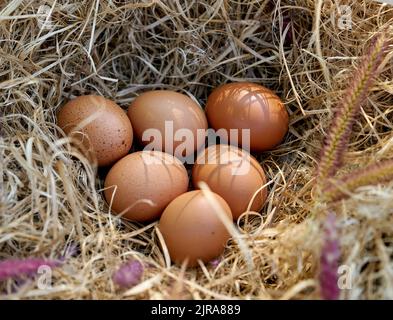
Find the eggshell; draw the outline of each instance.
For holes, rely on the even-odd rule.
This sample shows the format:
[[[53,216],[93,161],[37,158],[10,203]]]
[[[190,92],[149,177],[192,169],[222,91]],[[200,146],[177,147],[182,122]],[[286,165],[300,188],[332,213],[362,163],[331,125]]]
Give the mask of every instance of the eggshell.
[[[181,195],[175,199],[167,206],[160,219],[158,228],[164,239],[172,261],[181,264],[184,260],[188,258],[188,266],[196,266],[198,263],[198,259],[207,262],[222,254],[230,235],[222,221],[217,214],[209,201],[201,190],[194,190]],[[232,221],[231,211],[225,200],[215,193],[211,193],[225,213],[227,218]]]
[[[254,195],[258,191],[253,201],[250,210],[255,211],[259,211],[265,203],[267,196],[267,189],[266,187],[259,191],[262,186],[266,184],[266,177],[264,171],[256,159],[245,151],[233,146],[221,144],[219,145],[213,145],[207,148],[197,157],[192,172],[192,179],[194,187],[198,189],[198,183],[202,181],[206,182],[212,191],[223,197],[230,206],[234,219],[238,219],[239,216],[247,210],[248,206]]]
[[[75,98],[64,105],[59,111],[57,115],[57,125],[68,135],[72,135],[78,138],[84,147],[85,151],[88,151],[88,155],[96,158],[99,166],[105,166],[113,163],[127,154],[132,146],[133,136],[133,132],[131,124],[124,110],[112,101],[103,97],[94,95],[86,95]]]
[[[141,222],[154,220],[159,217],[168,203],[181,194],[187,191],[189,181],[186,169],[178,159],[168,154],[158,151],[139,151],[131,154],[121,159],[110,169],[105,180],[105,188],[104,195],[109,204],[113,196],[112,210],[117,214],[121,214],[125,218]]]
[[[272,149],[280,143],[284,138],[288,130],[289,122],[289,117],[284,105],[278,96],[270,90],[260,85],[248,82],[233,83],[225,84],[215,89],[208,98],[206,108],[207,117],[210,125],[216,130],[225,129],[229,138],[230,134],[229,129],[250,129],[250,145],[246,146],[247,142],[240,131],[238,137],[241,146],[245,149],[258,152]]]
[[[172,91],[166,90],[156,90],[143,93],[133,101],[128,110],[128,114],[134,129],[135,134],[139,141],[144,145],[150,144],[156,150],[160,150],[174,155],[180,158],[186,158],[192,155],[196,150],[204,145],[205,141],[204,136],[198,141],[198,129],[203,129],[200,132],[204,134],[207,127],[207,120],[205,114],[198,104],[186,95]],[[161,136],[161,140],[146,137],[147,141],[142,141],[144,133],[147,133],[153,129],[157,129]],[[188,129],[192,139],[183,138],[180,129]],[[168,120],[173,126],[173,130],[166,128],[164,123]]]

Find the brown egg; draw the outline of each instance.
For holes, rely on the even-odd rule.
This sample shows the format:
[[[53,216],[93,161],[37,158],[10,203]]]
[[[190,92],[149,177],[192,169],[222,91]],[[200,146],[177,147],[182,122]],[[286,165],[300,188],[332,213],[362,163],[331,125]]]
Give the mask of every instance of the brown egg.
[[[235,221],[243,213],[247,210],[248,206],[254,195],[262,186],[266,184],[266,177],[264,171],[258,162],[249,153],[234,146],[221,144],[219,145],[213,145],[205,149],[198,157],[192,171],[192,179],[194,187],[198,189],[198,183],[202,181],[206,182],[213,192],[221,196],[229,204]],[[267,189],[266,187],[257,193],[252,203],[250,210],[255,211],[259,211],[265,203],[267,196]]]
[[[272,149],[282,141],[288,131],[289,117],[284,105],[278,96],[270,90],[260,85],[247,82],[232,83],[225,84],[215,89],[208,98],[206,109],[207,116],[209,123],[214,130],[225,129],[227,137],[230,137],[229,129],[238,129],[238,139],[241,146],[245,149],[258,152]],[[241,129],[249,129],[249,146],[247,146],[248,142],[248,136],[241,132]]]
[[[117,104],[110,100],[100,96],[92,95],[88,95],[75,98],[64,105],[57,114],[57,118],[58,126],[68,135],[72,135],[78,138],[82,143],[89,156],[95,157],[99,166],[105,166],[113,163],[127,154],[131,147],[133,139],[133,133],[131,124],[125,112]]]
[[[156,90],[146,92],[142,94],[133,101],[128,110],[128,114],[134,129],[135,134],[139,141],[144,145],[149,144],[150,149],[161,150],[181,158],[186,158],[194,153],[199,148],[205,145],[205,131],[207,128],[207,121],[203,110],[190,98],[186,95],[167,90]],[[198,137],[198,129],[203,129],[200,133],[204,135]]]
[[[112,209],[115,213],[120,214],[125,218],[141,222],[154,220],[159,217],[168,203],[181,194],[187,191],[189,182],[187,172],[182,163],[176,158],[171,155],[158,151],[140,151],[128,155],[117,162],[110,170],[105,180],[105,189],[104,194],[107,201],[110,204],[113,195]]]
[[[202,191],[197,190],[188,192],[179,196],[169,204],[161,216],[158,227],[164,239],[172,261],[181,264],[184,260],[188,258],[188,266],[196,266],[199,259],[206,263],[218,256],[223,252],[230,235],[222,221],[207,198],[205,196]],[[227,203],[218,194],[211,193],[214,198],[221,207],[225,213],[227,218],[232,221],[231,211]]]

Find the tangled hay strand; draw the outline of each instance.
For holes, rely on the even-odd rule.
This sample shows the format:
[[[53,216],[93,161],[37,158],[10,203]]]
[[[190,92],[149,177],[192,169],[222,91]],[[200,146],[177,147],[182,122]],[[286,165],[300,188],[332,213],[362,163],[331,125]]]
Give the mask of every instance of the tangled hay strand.
[[[72,244],[77,252],[67,259],[63,267],[53,270],[52,288],[39,289],[34,280],[17,281],[10,279],[0,283],[1,298],[90,299],[179,299],[183,298],[204,299],[307,299],[320,297],[318,280],[321,234],[326,204],[316,202],[312,192],[312,184],[321,143],[327,129],[333,106],[340,98],[365,47],[376,33],[393,22],[393,7],[370,1],[303,0],[185,1],[12,0],[0,3],[0,108],[1,112],[0,169],[0,259],[32,257],[57,258]],[[211,89],[224,82],[245,80],[260,83],[276,91],[284,100],[291,117],[290,131],[284,143],[274,150],[258,157],[271,180],[269,200],[261,215],[248,214],[239,223],[240,236],[250,249],[254,269],[250,271],[237,243],[230,240],[222,258],[193,270],[169,265],[156,231],[156,223],[144,225],[123,221],[111,215],[102,195],[102,180],[96,169],[78,150],[74,142],[63,136],[55,124],[56,110],[68,99],[81,94],[95,93],[111,98],[124,108],[143,90],[162,88],[179,90],[196,99],[203,106]],[[341,291],[341,297],[349,299],[393,298],[392,252],[393,248],[393,183],[359,188],[352,196],[336,205],[338,231],[342,254],[340,263],[353,268],[351,288]],[[393,155],[393,70],[392,65],[393,49],[391,45],[380,74],[353,128],[343,174],[376,158],[387,159]],[[112,282],[112,273],[128,259],[138,259],[144,266],[142,282],[129,290],[121,290]],[[351,29],[340,28],[337,7],[347,4],[353,13]],[[390,41],[393,32],[388,28]]]

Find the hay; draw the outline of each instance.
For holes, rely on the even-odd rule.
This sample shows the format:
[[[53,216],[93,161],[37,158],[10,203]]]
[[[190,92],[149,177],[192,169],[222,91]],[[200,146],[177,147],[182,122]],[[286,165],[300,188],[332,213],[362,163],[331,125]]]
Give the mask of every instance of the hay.
[[[53,270],[53,286],[47,289],[38,289],[35,280],[17,284],[13,279],[0,283],[1,298],[90,299],[171,299],[175,298],[212,299],[218,298],[273,299],[302,299],[319,298],[318,269],[326,204],[315,201],[312,185],[322,139],[326,134],[333,107],[351,78],[353,68],[372,37],[381,28],[393,22],[393,7],[365,0],[347,1],[276,0],[212,1],[121,1],[13,0],[0,3],[0,108],[1,112],[0,169],[0,259],[31,256],[57,258],[71,245],[77,245],[77,252],[60,268]],[[271,181],[269,201],[260,215],[251,214],[239,224],[240,237],[249,249],[254,267],[251,271],[236,241],[230,241],[221,259],[192,271],[168,264],[168,258],[161,249],[155,223],[144,225],[121,221],[110,214],[102,194],[102,174],[82,156],[73,142],[63,136],[55,124],[55,111],[68,99],[78,95],[92,93],[104,95],[126,108],[137,95],[147,89],[165,88],[178,90],[188,94],[204,105],[211,89],[224,82],[244,80],[257,82],[277,91],[285,102],[291,117],[290,131],[284,143],[275,150],[258,156]],[[382,185],[362,187],[336,207],[338,228],[342,256],[340,263],[353,267],[352,289],[340,291],[343,299],[393,298],[393,182]],[[382,68],[383,69],[353,130],[345,167],[342,174],[378,159],[385,159],[393,156],[393,89],[392,46]],[[127,291],[114,286],[111,274],[131,257],[145,264],[143,282]],[[343,4],[349,5],[352,11],[352,30],[339,29],[337,7]],[[39,12],[50,12],[49,20]]]

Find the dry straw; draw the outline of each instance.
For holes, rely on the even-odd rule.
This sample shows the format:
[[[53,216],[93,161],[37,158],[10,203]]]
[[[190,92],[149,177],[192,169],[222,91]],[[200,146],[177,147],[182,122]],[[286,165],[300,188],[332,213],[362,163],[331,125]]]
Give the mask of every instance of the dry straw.
[[[332,204],[318,201],[313,192],[314,176],[322,143],[335,106],[339,103],[360,59],[378,31],[384,30],[387,42],[392,40],[393,7],[370,1],[247,0],[241,1],[108,1],[12,0],[0,2],[0,193],[0,259],[19,258],[58,259],[70,245],[76,247],[75,253],[53,270],[52,287],[37,287],[37,281],[4,280],[0,284],[0,298],[92,298],[163,299],[180,298],[207,299],[219,298],[270,299],[301,299],[320,298],[319,277],[323,228],[327,206],[335,206],[337,232],[340,242],[340,264],[351,268],[351,287],[339,291],[342,299],[393,298],[392,252],[393,248],[393,185],[390,179],[360,183],[351,179],[351,172],[373,163],[376,156],[381,163],[392,157],[393,101],[393,48],[389,44],[379,75],[371,87],[357,119],[353,124],[347,152],[342,160],[343,166],[337,173],[346,183],[329,195],[340,200]],[[191,270],[169,264],[154,224],[142,225],[125,221],[110,215],[102,194],[102,174],[79,152],[75,143],[64,137],[55,124],[56,110],[68,99],[81,94],[96,93],[112,99],[125,108],[141,91],[158,88],[175,89],[194,97],[203,106],[211,89],[224,82],[245,80],[260,83],[278,92],[285,102],[291,117],[291,127],[286,140],[276,150],[258,156],[271,182],[268,202],[260,216],[253,213],[242,218],[238,225],[246,252],[235,239],[229,242],[223,256],[213,263]],[[112,275],[124,263],[135,259],[144,264],[142,281],[133,288],[122,289],[113,282]],[[341,5],[348,5],[352,14],[352,25],[342,25],[342,16],[337,12]],[[383,166],[369,167],[370,172],[390,170],[391,162],[383,162]]]

